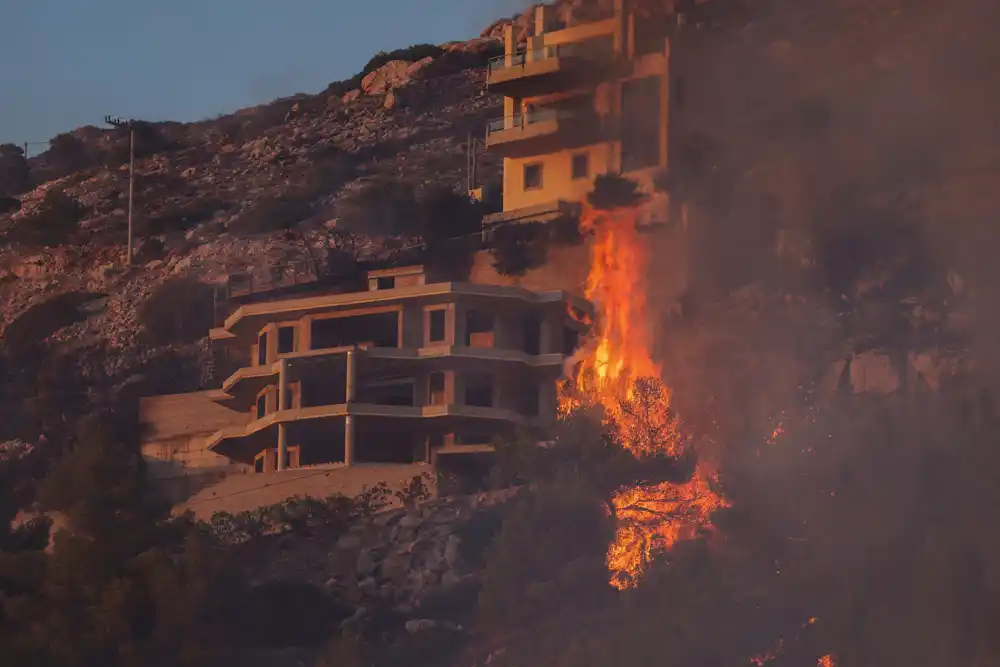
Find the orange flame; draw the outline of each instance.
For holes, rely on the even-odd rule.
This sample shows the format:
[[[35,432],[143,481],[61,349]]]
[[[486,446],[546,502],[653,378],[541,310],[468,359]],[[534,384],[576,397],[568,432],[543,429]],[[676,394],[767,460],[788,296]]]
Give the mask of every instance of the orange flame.
[[[575,357],[576,366],[561,387],[560,408],[563,415],[589,404],[603,407],[606,419],[622,445],[638,456],[679,456],[686,446],[672,412],[670,391],[660,380],[661,369],[652,356],[653,329],[647,313],[646,284],[647,255],[637,227],[638,208],[624,207],[602,212],[584,204],[580,230],[594,234],[585,295],[596,309],[596,318],[588,340]],[[622,489],[612,500],[617,524],[615,540],[606,554],[612,585],[620,589],[634,586],[655,554],[670,548],[679,540],[696,535],[699,529],[712,527],[709,520],[713,511],[726,503],[711,489],[712,471],[700,463],[693,478],[685,484],[666,483]]]

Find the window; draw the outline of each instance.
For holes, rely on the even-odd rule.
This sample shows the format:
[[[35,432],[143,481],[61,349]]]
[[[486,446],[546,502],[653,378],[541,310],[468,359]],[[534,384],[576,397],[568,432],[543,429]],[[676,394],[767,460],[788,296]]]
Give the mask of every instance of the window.
[[[386,277],[378,277],[376,281],[376,286],[377,290],[384,290],[393,289],[395,286],[395,277],[391,276]]]
[[[540,412],[540,393],[538,384],[531,383],[523,386],[519,388],[523,414],[527,416],[538,416]]]
[[[429,311],[428,316],[428,342],[443,342],[445,339],[445,318],[446,312],[443,308]]]
[[[493,377],[487,374],[472,373],[465,377],[465,404],[469,406],[486,407],[492,407],[494,398],[493,381]]]
[[[573,155],[572,160],[572,179],[576,180],[581,179],[585,179],[589,177],[589,156],[586,152]]]
[[[256,418],[260,419],[266,416],[266,394],[262,394],[257,398],[256,405]]]
[[[265,468],[265,464],[266,454],[262,452],[255,457],[254,466],[254,473],[263,473]]]
[[[660,115],[661,109],[660,99],[661,79],[658,75],[626,81],[622,86],[621,115],[622,128],[621,149],[621,164],[623,173],[659,165],[660,155],[661,123]]]
[[[295,385],[289,385],[287,390],[285,394],[285,399],[281,409],[285,410],[289,410],[293,408],[295,403],[294,396],[296,392],[297,388]]]
[[[494,347],[494,319],[493,314],[488,312],[475,310],[467,311],[466,320],[465,345],[470,347],[483,348],[490,348]]]
[[[523,177],[524,183],[524,190],[530,190],[542,188],[542,164],[538,163],[533,163],[524,165]]]
[[[563,353],[568,356],[571,356],[575,351],[577,347],[579,338],[579,334],[575,329],[568,327],[564,328],[563,346],[564,348]]]
[[[524,318],[523,324],[524,328],[523,351],[531,355],[536,355],[540,354],[541,330],[541,321],[536,317],[532,316],[528,316]]]
[[[446,402],[445,377],[444,372],[432,372],[428,377],[428,404],[433,405],[444,405]]]
[[[296,328],[293,326],[284,326],[278,328],[278,354],[287,354],[295,351],[296,339]]]
[[[268,345],[268,336],[267,332],[264,332],[260,335],[258,344],[257,365],[264,365],[267,363],[268,355],[267,349]]]

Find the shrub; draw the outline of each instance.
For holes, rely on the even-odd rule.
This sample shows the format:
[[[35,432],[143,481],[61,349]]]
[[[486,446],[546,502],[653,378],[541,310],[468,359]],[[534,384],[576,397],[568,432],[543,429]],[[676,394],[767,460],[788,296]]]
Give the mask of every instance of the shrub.
[[[370,236],[394,236],[414,234],[418,233],[415,216],[417,201],[413,187],[407,183],[387,178],[376,178],[366,183],[360,188],[344,197],[338,204],[338,227],[348,232]]]
[[[148,218],[141,216],[136,217],[134,221],[136,234],[146,236],[154,236],[177,231],[184,231],[210,219],[219,211],[228,208],[228,204],[217,199],[211,198],[195,198],[172,203],[155,215]]]
[[[494,267],[499,274],[510,276],[520,276],[545,264],[548,254],[548,246],[543,222],[530,222],[522,224],[505,225],[495,231],[491,250]]]
[[[213,288],[192,278],[177,278],[159,285],[139,307],[138,317],[147,337],[153,344],[180,344],[193,342],[205,336],[213,323]]]
[[[345,609],[318,587],[304,582],[286,581],[274,581],[258,585],[250,590],[247,602],[246,616],[251,624],[247,629],[247,636],[255,645],[284,647],[291,646],[319,646],[330,636],[332,628],[347,615]]]
[[[52,138],[49,143],[49,149],[42,154],[44,161],[53,173],[49,177],[56,178],[94,165],[93,153],[80,138],[70,133],[62,133]]]
[[[7,233],[8,241],[32,247],[53,247],[65,244],[76,230],[79,222],[84,217],[85,209],[75,199],[60,190],[52,189],[47,192],[40,208],[35,212],[18,220]]]
[[[0,196],[10,196],[20,194],[30,189],[30,170],[23,149],[13,144],[0,144]]]
[[[155,155],[170,150],[174,150],[179,147],[178,143],[170,139],[157,124],[144,121],[137,121],[131,126],[135,133],[134,142],[134,153],[137,160]],[[107,165],[111,168],[128,164],[132,148],[130,138],[130,129],[126,127],[120,127],[112,130],[112,140],[105,159]]]
[[[0,215],[17,212],[21,209],[21,203],[19,199],[12,197],[0,196]]]
[[[587,196],[588,203],[596,209],[601,210],[611,210],[617,208],[637,206],[642,203],[645,197],[640,190],[639,184],[635,181],[616,174],[600,174],[595,178],[593,190]]]
[[[230,231],[242,235],[252,235],[265,234],[290,229],[312,214],[311,201],[311,193],[299,192],[293,192],[284,194],[265,197],[249,207],[234,221],[230,224]]]

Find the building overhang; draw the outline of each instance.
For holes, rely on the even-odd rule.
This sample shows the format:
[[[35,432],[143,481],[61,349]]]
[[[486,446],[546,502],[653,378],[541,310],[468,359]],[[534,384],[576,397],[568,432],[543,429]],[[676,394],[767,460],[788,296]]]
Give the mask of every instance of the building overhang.
[[[555,200],[535,205],[508,210],[491,214],[484,216],[482,224],[484,232],[488,232],[500,226],[508,224],[521,224],[537,222],[551,222],[568,218],[575,218],[579,216],[582,208],[579,202],[560,200]]]
[[[575,298],[565,291],[536,292],[517,287],[479,284],[463,282],[443,282],[373,291],[333,294],[248,304],[240,307],[226,319],[222,328],[212,330],[213,340],[232,340],[247,330],[255,334],[264,325],[280,318],[296,318],[314,314],[342,311],[346,312],[360,307],[397,307],[408,301],[421,300],[449,302],[458,298],[477,297],[491,299],[516,301],[527,304],[556,304]]]

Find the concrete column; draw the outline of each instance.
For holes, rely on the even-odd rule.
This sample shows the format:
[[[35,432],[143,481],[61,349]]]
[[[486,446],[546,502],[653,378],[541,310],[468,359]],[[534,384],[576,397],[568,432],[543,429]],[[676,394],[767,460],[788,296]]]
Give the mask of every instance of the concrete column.
[[[345,401],[349,404],[355,399],[356,377],[356,359],[357,351],[352,349],[347,351],[346,356],[346,373],[345,396]]]
[[[346,375],[345,396],[348,412],[355,398],[356,378],[356,358],[357,352],[354,350],[348,350],[346,354]],[[344,442],[345,446],[344,457],[344,462],[346,466],[350,466],[354,464],[355,441],[355,427],[353,415],[349,414],[345,416],[344,431]]]
[[[278,436],[277,459],[277,470],[281,471],[286,469],[287,455],[287,435],[286,424],[282,422],[278,422]]]
[[[539,350],[540,354],[548,354],[560,351],[555,349],[553,343],[553,333],[555,325],[554,317],[547,315],[540,321],[540,333]]]
[[[466,334],[466,308],[461,303],[457,302],[449,305],[446,321],[447,330],[446,338],[451,346],[464,346]]]
[[[513,23],[506,25],[504,29],[505,62],[505,67],[510,67],[512,64],[512,56],[516,53],[517,45],[515,41]]]
[[[277,401],[276,411],[281,411],[285,409],[288,393],[288,363],[286,359],[280,359],[279,364]],[[285,470],[287,466],[287,430],[285,422],[278,422],[278,433],[277,470]]]
[[[354,417],[348,414],[345,418],[344,427],[344,437],[345,445],[344,460],[345,466],[352,466],[354,463],[355,439]]]

